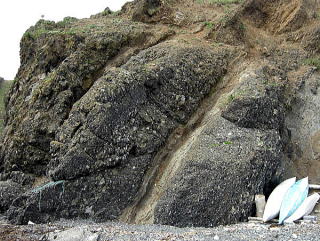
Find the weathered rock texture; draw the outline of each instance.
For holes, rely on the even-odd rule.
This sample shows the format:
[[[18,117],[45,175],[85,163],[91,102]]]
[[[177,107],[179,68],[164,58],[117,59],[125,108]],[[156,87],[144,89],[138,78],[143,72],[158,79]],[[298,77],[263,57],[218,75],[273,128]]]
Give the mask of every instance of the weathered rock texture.
[[[12,223],[24,224],[29,221],[42,223],[62,218],[89,218],[96,221],[117,220],[138,223],[157,223],[181,226],[212,226],[242,221],[254,213],[254,195],[261,193],[269,194],[271,188],[284,178],[294,173],[301,177],[312,173],[314,182],[319,180],[319,174],[313,171],[318,164],[319,154],[319,116],[315,113],[319,106],[318,90],[319,78],[315,67],[305,67],[304,62],[317,64],[319,40],[317,30],[320,21],[312,13],[320,4],[310,1],[247,1],[242,4],[230,4],[227,12],[219,5],[189,1],[157,1],[137,0],[125,5],[120,13],[112,13],[109,9],[88,19],[67,18],[57,23],[41,20],[24,34],[21,43],[21,66],[6,102],[6,123],[0,153],[0,211],[5,212]],[[300,171],[302,160],[308,167]]]
[[[320,103],[320,95],[319,90],[320,82],[320,78],[319,74],[314,72],[314,69],[306,68],[295,74],[295,83],[293,91],[295,92],[294,98],[292,100],[292,107],[286,118],[286,123],[291,134],[291,141],[288,147],[288,152],[289,158],[292,162],[290,171],[292,175],[305,176],[309,176],[311,183],[320,183],[320,117],[319,113]]]
[[[165,31],[159,34],[152,30],[147,30],[145,25],[118,20],[106,19],[99,24],[89,22],[83,27],[81,22],[76,22],[71,29],[60,29],[58,23],[57,30],[50,30],[53,23],[40,21],[36,26],[31,28],[24,36],[21,43],[22,48],[21,55],[21,67],[17,77],[22,79],[15,82],[10,94],[7,104],[8,114],[6,124],[12,128],[7,128],[7,132],[3,142],[6,147],[2,152],[2,166],[5,171],[18,170],[38,175],[44,175],[50,158],[49,151],[50,141],[54,140],[57,129],[68,116],[73,104],[83,96],[108,65],[108,62],[121,52],[125,52],[129,46],[133,52],[153,44],[169,34]],[[30,111],[20,111],[24,109],[30,109]],[[77,24],[82,26],[80,30]],[[113,64],[117,65],[116,60]]]
[[[281,158],[281,150],[282,146],[279,131],[284,122],[283,111],[277,111],[283,106],[279,98],[280,93],[279,88],[268,89],[260,79],[269,78],[258,71],[246,70],[240,76],[240,86],[234,90],[244,94],[235,97],[220,116],[219,109],[213,108],[204,120],[205,125],[199,127],[190,140],[185,143],[179,156],[183,164],[175,176],[165,195],[161,198],[155,209],[155,221],[165,224],[184,226],[210,226],[231,223],[246,219],[254,208],[253,204],[254,193],[263,193],[263,189],[271,180],[279,166]],[[265,112],[259,117],[259,111]],[[221,205],[221,203],[228,203],[228,205]],[[236,111],[233,106],[237,106]]]
[[[120,68],[113,69],[105,73],[81,99],[73,107],[68,118],[58,131],[56,140],[51,143],[52,160],[49,164],[48,175],[55,181],[62,181],[63,191],[54,183],[41,192],[31,193],[20,200],[28,200],[26,204],[32,211],[23,214],[23,220],[19,219],[21,203],[16,200],[9,211],[10,217],[18,220],[23,223],[29,219],[42,222],[49,221],[52,207],[45,201],[55,202],[55,214],[69,218],[79,216],[100,219],[114,219],[118,217],[123,209],[132,203],[141,185],[143,178],[155,155],[175,127],[179,124],[184,124],[191,114],[198,106],[201,99],[210,92],[211,88],[221,77],[224,73],[228,57],[227,53],[220,53],[197,47],[168,42],[143,51]],[[78,189],[87,190],[80,196]],[[39,220],[34,217],[39,211]]]

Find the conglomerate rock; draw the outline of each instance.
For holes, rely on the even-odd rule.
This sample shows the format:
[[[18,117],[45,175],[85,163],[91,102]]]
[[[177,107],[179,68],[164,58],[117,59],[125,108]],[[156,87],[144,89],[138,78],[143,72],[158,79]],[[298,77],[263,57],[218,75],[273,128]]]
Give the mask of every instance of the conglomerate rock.
[[[165,193],[158,202],[155,208],[154,218],[156,223],[180,226],[212,226],[231,223],[246,219],[254,211],[254,195],[258,193],[264,193],[264,188],[269,185],[276,174],[281,162],[283,145],[281,141],[280,130],[284,124],[283,111],[278,110],[282,105],[280,100],[281,86],[270,89],[267,83],[260,81],[266,77],[263,73],[262,68],[248,69],[240,74],[239,86],[235,87],[232,99],[228,98],[223,113],[217,108],[212,108],[204,120],[205,125],[198,128],[193,135],[182,147],[176,159],[181,162],[181,166],[172,179]]]
[[[51,149],[52,159],[48,167],[47,172],[54,182],[41,191],[27,193],[14,201],[8,212],[11,220],[16,223],[26,223],[29,219],[38,222],[46,222],[59,217],[71,218],[76,217],[92,217],[98,220],[109,220],[117,218],[125,208],[133,202],[140,187],[145,174],[158,150],[162,147],[172,130],[180,124],[184,124],[199,105],[200,101],[209,93],[211,89],[224,74],[229,54],[228,51],[214,51],[201,47],[186,45],[174,41],[157,45],[142,52],[133,58],[120,68],[114,68],[104,73],[94,84],[91,88],[73,107],[64,123],[58,130],[55,141],[51,141]]]
[[[9,172],[13,170],[18,170],[37,175],[44,175],[50,158],[49,149],[50,143],[55,137],[56,131],[66,118],[75,102],[81,98],[101,75],[109,61],[126,48],[144,45],[148,46],[163,36],[147,29],[144,25],[121,20],[105,19],[102,25],[94,24],[82,26],[80,20],[67,28],[61,28],[53,23],[41,21],[34,27],[27,31],[21,41],[21,67],[12,88],[7,101],[7,116],[6,123],[7,127],[4,131],[3,145],[1,151],[0,165],[3,171]],[[81,25],[81,28],[77,24]]]
[[[63,218],[88,218],[97,221],[114,220],[141,223],[158,223],[179,226],[213,226],[246,220],[254,211],[254,195],[263,193],[268,195],[272,187],[291,174],[296,172],[298,178],[311,173],[315,173],[313,180],[320,180],[312,168],[319,165],[319,119],[317,114],[319,75],[314,73],[318,64],[319,21],[312,12],[319,7],[315,2],[298,0],[254,1],[233,1],[226,10],[222,5],[204,1],[181,1],[137,0],[126,4],[118,14],[108,10],[87,19],[66,18],[58,23],[41,20],[24,34],[21,43],[21,66],[6,101],[5,127],[0,147],[0,212],[5,212],[11,223],[22,224],[29,222],[44,223]],[[305,172],[300,171],[301,161],[312,167]],[[301,76],[299,82],[291,76]],[[309,62],[316,67],[305,67]],[[304,118],[311,110],[315,113]]]

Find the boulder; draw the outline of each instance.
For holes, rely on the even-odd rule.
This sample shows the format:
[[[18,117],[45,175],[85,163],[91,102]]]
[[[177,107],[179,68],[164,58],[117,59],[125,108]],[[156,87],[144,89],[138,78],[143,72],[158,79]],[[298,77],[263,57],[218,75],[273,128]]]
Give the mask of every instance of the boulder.
[[[247,217],[254,214],[254,196],[259,193],[264,193],[265,189],[276,175],[282,159],[282,146],[279,128],[283,126],[284,119],[281,113],[269,116],[269,109],[277,108],[282,106],[278,95],[281,91],[276,88],[272,90],[268,89],[268,84],[260,81],[265,77],[262,70],[256,67],[253,69],[249,68],[240,74],[239,86],[235,88],[234,93],[243,93],[242,98],[240,95],[231,100],[227,97],[227,103],[221,100],[222,111],[216,107],[211,109],[204,121],[202,126],[197,129],[193,135],[181,148],[178,155],[171,161],[176,163],[179,159],[180,165],[162,196],[157,201],[154,212],[154,223],[179,226],[212,226],[233,223],[247,220]],[[257,103],[251,105],[256,108],[249,107],[243,100],[244,96],[251,96],[249,103]],[[259,116],[253,113],[263,113],[255,122],[250,120]],[[275,103],[265,105],[259,103]],[[234,106],[239,107],[235,111]]]
[[[187,143],[191,146],[182,159],[181,169],[176,173],[167,190],[156,205],[154,216],[155,223],[184,227],[189,226],[213,226],[234,223],[245,220],[254,213],[254,195],[263,192],[278,168],[281,160],[281,146],[279,133],[275,130],[262,131],[255,129],[240,128],[219,116],[215,116],[192,143]]]
[[[240,86],[231,93],[228,97],[228,105],[222,112],[222,117],[234,123],[240,127],[248,128],[267,129],[272,129],[279,130],[283,127],[285,115],[284,100],[284,85],[282,81],[274,79],[268,74],[268,67],[257,69],[255,71],[249,70],[243,73],[240,79]]]

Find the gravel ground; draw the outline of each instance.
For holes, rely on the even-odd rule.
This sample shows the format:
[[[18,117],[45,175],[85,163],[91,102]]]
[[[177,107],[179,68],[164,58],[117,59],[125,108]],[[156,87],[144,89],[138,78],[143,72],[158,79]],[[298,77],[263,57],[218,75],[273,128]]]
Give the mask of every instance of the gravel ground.
[[[274,241],[278,240],[285,241],[316,241],[320,240],[320,224],[300,224],[280,226],[270,224],[252,223],[243,223],[227,226],[221,226],[213,228],[181,228],[159,225],[130,225],[122,223],[109,223],[97,224],[87,221],[61,221],[57,223],[45,225],[12,226],[0,221],[0,241],[23,240],[35,240],[76,241],[92,241],[115,240],[119,241],[148,240],[176,240],[198,240],[245,241]]]

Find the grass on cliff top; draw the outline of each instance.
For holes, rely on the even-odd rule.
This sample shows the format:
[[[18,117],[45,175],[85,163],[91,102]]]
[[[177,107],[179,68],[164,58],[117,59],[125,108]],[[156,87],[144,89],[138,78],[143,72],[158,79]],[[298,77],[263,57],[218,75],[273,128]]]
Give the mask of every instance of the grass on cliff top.
[[[79,20],[75,18],[70,17],[66,17],[63,21],[57,22],[42,19],[38,21],[35,25],[31,27],[24,33],[23,37],[25,38],[36,39],[44,35],[65,35],[69,36],[74,35],[83,35],[83,34],[87,35],[91,34],[95,32],[102,32],[107,30],[108,28],[105,23],[93,18],[94,19],[87,19]],[[116,19],[113,20],[116,21]]]
[[[320,57],[315,57],[313,58],[309,58],[304,60],[304,64],[309,65],[316,67],[319,72],[320,68]]]
[[[4,113],[5,115],[4,100],[5,96],[9,89],[12,83],[12,81],[5,81],[1,83],[0,84],[0,133],[1,135],[3,129]]]
[[[62,21],[56,23],[53,21],[46,20],[42,19],[37,22],[35,26],[30,27],[24,34],[23,37],[33,38],[33,39],[37,38],[43,34],[45,33],[48,34],[55,34],[59,33],[66,34],[75,34],[76,32],[69,27],[75,22],[78,20],[75,18],[69,17],[65,17]]]

